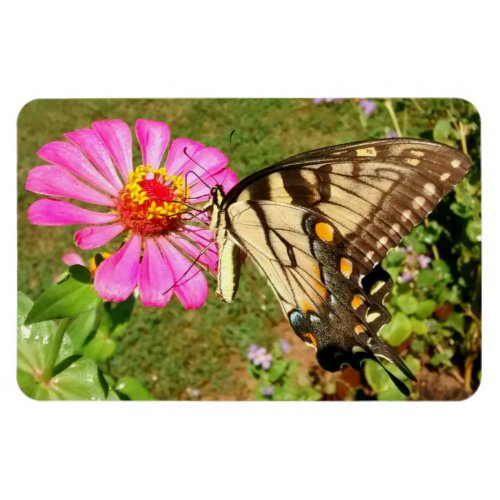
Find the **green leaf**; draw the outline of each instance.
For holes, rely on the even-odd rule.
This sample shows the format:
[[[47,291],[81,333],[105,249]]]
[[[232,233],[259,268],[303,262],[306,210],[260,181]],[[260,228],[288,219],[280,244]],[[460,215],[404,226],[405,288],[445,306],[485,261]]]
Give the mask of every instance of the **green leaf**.
[[[468,237],[472,242],[476,243],[480,241],[481,241],[481,221],[477,220],[469,220],[466,227],[466,233]]]
[[[406,256],[406,253],[404,253],[395,249],[391,249],[387,254],[385,258],[385,260],[386,266],[395,267],[400,266]]]
[[[280,379],[284,376],[287,370],[288,364],[287,360],[279,359],[274,359],[269,372],[269,378],[272,384],[276,383]]]
[[[33,307],[33,302],[25,295],[21,292],[18,293],[17,332],[17,379],[21,390],[28,396],[33,398],[41,382],[41,375],[47,367],[49,357],[56,335],[57,326],[55,322],[50,321],[29,325],[24,324],[28,311]],[[73,350],[70,338],[66,333],[63,338],[56,362],[59,363],[64,359],[73,354]]]
[[[89,310],[96,307],[102,300],[96,293],[91,281],[90,271],[83,266],[77,265],[70,267],[68,272],[61,282],[54,284],[41,294],[35,302],[26,319],[26,324],[30,324],[50,320],[76,316]]]
[[[451,359],[453,356],[453,351],[450,349],[445,349],[442,353],[437,353],[430,359],[429,363],[434,366],[437,367],[441,366],[450,367],[452,366]]]
[[[407,366],[413,374],[417,374],[420,369],[421,365],[420,361],[416,358],[410,354],[404,360]]]
[[[419,304],[416,298],[408,293],[400,295],[396,298],[396,304],[402,312],[408,315],[415,313]]]
[[[420,302],[419,302],[417,307],[415,313],[418,318],[423,319],[430,317],[433,313],[437,306],[437,304],[434,300],[428,299]]]
[[[386,267],[385,268],[386,272],[389,274],[393,282],[397,283],[399,274],[400,274],[400,268],[398,267],[394,267],[388,266]]]
[[[415,317],[411,317],[410,319],[412,332],[416,333],[418,335],[426,335],[428,332],[428,327],[425,321],[419,319]]]
[[[433,129],[433,138],[435,141],[443,143],[451,146],[455,146],[456,132],[452,126],[451,119],[439,119],[436,123]]]
[[[383,327],[380,334],[387,343],[392,346],[397,346],[399,345],[409,338],[412,332],[412,327],[410,319],[404,314],[400,312],[396,312],[391,322]]]
[[[116,349],[116,342],[104,332],[99,329],[96,334],[88,343],[83,346],[82,351],[84,356],[98,362],[103,362],[110,358],[114,353]]]
[[[440,277],[439,272],[432,269],[423,269],[418,274],[416,282],[418,287],[427,288],[431,287],[439,281]]]
[[[367,360],[364,365],[364,374],[369,384],[377,395],[377,399],[382,400],[407,400],[406,396],[399,391],[385,370],[383,366],[373,360]],[[391,362],[383,365],[395,376],[401,380],[411,389],[411,384],[406,376],[399,371]],[[414,356],[408,355],[404,361],[412,373],[417,373],[420,368],[420,363]]]
[[[451,275],[450,271],[449,266],[446,261],[445,261],[441,259],[437,259],[432,262],[432,268],[437,272],[441,273],[442,277],[445,278],[449,278]]]
[[[71,339],[72,344],[75,352],[80,351],[88,337],[94,329],[97,316],[97,309],[94,308],[89,311],[85,312],[74,318],[67,329],[67,333]]]
[[[461,304],[462,300],[460,288],[456,285],[454,285],[450,288],[452,289],[446,288],[439,294],[438,298],[440,306],[448,302],[452,304]]]
[[[123,334],[129,323],[130,319],[136,300],[132,293],[129,298],[123,302],[115,303],[106,302],[104,305],[104,313],[101,324],[101,327],[106,329],[109,335],[113,337],[118,337]]]
[[[115,391],[126,396],[128,399],[141,401],[148,400],[155,400],[156,398],[136,379],[132,377],[127,376],[119,378],[114,388]]]
[[[413,352],[421,356],[425,351],[426,349],[426,341],[420,338],[415,338],[412,342],[410,347],[412,352]]]
[[[107,400],[110,401],[120,401],[121,399],[117,393],[112,389],[109,389],[108,392]]]
[[[396,387],[382,366],[378,363],[372,360],[367,360],[364,365],[364,373],[369,385],[373,389],[377,396],[377,399],[382,400],[405,400],[407,399]]]
[[[97,366],[91,359],[81,358],[64,370],[52,378],[47,385],[39,390],[36,399],[65,400],[105,400],[106,396],[102,387]]]
[[[464,327],[465,319],[462,313],[456,312],[452,312],[444,323],[444,326],[448,326],[455,330],[456,331],[462,334],[464,334]]]

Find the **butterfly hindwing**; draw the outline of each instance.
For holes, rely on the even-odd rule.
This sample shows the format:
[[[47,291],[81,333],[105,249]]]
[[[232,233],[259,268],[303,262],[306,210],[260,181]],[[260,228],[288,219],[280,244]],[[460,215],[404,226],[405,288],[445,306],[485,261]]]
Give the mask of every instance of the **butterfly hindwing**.
[[[234,204],[229,207],[228,216],[231,222],[228,228],[241,246],[245,249],[268,280],[295,332],[302,340],[316,349],[319,362],[327,369],[334,371],[339,369],[343,363],[349,363],[359,368],[360,359],[376,356],[380,342],[377,335],[381,327],[390,320],[390,314],[382,302],[391,285],[384,285],[386,292],[380,295],[381,288],[379,284],[375,293],[363,285],[363,280],[371,276],[362,274],[360,265],[344,253],[345,242],[340,232],[329,220],[308,209],[291,205],[269,201],[248,201]],[[385,279],[385,283],[389,283],[388,276],[377,276],[377,283]]]

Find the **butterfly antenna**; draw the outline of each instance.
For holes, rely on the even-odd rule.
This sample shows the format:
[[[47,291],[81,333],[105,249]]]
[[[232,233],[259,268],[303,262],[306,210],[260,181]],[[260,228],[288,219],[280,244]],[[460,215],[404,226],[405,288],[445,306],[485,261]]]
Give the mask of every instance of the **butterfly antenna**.
[[[232,152],[232,138],[236,131],[237,130],[233,129],[230,134],[229,139],[229,150],[231,154]],[[226,171],[223,179],[221,183],[219,184],[223,186],[229,172],[229,169],[226,168]]]
[[[233,129],[230,134],[229,139],[229,150],[231,154],[232,152],[232,138],[236,131],[237,130]]]
[[[187,181],[188,175],[191,174],[195,176],[201,183],[205,185],[206,188],[210,190],[211,188],[211,186],[206,183],[197,173],[191,170],[192,171],[187,172],[185,176],[185,182],[186,190],[188,185]],[[189,199],[193,199],[192,197]],[[187,197],[186,194],[185,197]]]
[[[184,148],[184,153],[191,161],[197,165],[208,175],[212,178],[215,184],[217,184],[217,181],[215,177],[205,168],[192,157],[188,154],[187,149],[187,147]],[[207,183],[202,180],[200,176],[197,176],[200,181],[207,187],[210,189],[210,187]],[[191,169],[186,175],[190,173],[191,172],[195,173]]]

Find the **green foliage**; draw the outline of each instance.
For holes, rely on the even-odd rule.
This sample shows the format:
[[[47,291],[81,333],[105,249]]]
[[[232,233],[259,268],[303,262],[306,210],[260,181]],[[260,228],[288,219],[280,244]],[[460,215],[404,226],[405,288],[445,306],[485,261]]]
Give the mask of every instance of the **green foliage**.
[[[398,401],[407,399],[397,388],[386,371],[386,369],[405,383],[410,391],[412,388],[412,384],[407,377],[402,374],[393,364],[384,364],[385,368],[380,364],[373,360],[366,360],[364,367],[364,373],[369,384],[379,400],[394,400]],[[420,362],[414,357],[410,355],[403,359],[412,373],[417,373],[420,368]]]
[[[256,366],[252,361],[248,361],[247,366],[248,371],[251,376],[258,381],[255,391],[255,400],[261,400],[287,401],[306,400],[314,401],[321,399],[322,395],[318,390],[311,386],[311,381],[307,375],[298,373],[299,364],[296,361],[284,358],[283,354],[278,342],[275,342],[271,351],[272,359],[271,366],[267,369],[261,366]]]
[[[97,294],[91,281],[91,275],[88,269],[79,265],[75,265],[70,267],[67,271],[56,284],[54,284],[41,294],[35,302],[26,319],[26,323],[29,324],[36,322],[75,316],[88,311],[96,307],[102,301]]]
[[[114,353],[114,344],[110,347],[110,339],[105,334],[106,329],[96,325],[96,318],[110,316],[110,307],[104,307],[100,315],[97,310],[102,300],[95,301],[92,295],[81,291],[81,286],[73,283],[67,289],[70,299],[66,301],[60,291],[50,287],[34,304],[23,292],[18,292],[18,367],[17,378],[20,389],[29,397],[39,400],[82,400],[135,399],[142,400],[155,398],[138,381],[131,377],[123,377],[114,384],[111,377],[106,378],[96,363],[107,359]],[[46,315],[62,318],[58,323],[52,320],[45,320]],[[79,306],[75,306],[75,296],[87,302]],[[43,314],[40,304],[45,304],[50,313]],[[85,312],[75,316],[75,311],[79,309]],[[92,334],[97,327],[97,334],[88,341]],[[74,265],[67,274],[75,272]],[[88,303],[93,305],[94,309],[88,309]],[[47,301],[52,295],[54,302]],[[108,318],[107,324],[113,324]]]

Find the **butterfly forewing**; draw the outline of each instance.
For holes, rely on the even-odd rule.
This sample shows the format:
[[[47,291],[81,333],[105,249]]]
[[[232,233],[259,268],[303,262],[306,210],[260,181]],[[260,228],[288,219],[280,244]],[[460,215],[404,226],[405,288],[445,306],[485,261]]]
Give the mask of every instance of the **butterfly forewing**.
[[[425,217],[465,174],[470,166],[468,158],[457,150],[441,144],[413,139],[367,141],[343,146],[334,146],[301,154],[278,163],[249,177],[233,189],[227,197],[227,203],[248,200],[271,200],[310,208],[330,219],[346,239],[348,254],[360,261],[366,271],[376,264],[419,222]]]

